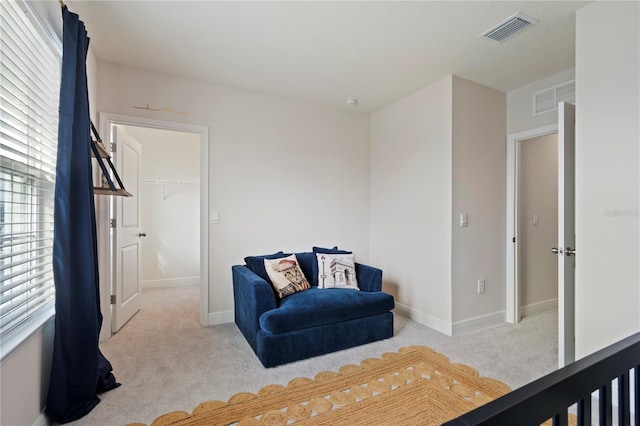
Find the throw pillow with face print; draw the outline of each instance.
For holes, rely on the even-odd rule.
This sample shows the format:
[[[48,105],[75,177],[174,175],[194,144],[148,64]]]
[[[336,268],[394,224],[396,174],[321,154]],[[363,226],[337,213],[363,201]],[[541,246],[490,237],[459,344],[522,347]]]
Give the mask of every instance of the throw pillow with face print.
[[[303,273],[299,265],[295,254],[286,257],[277,259],[264,259],[265,269],[278,296],[280,299],[297,292],[307,290],[310,286]]]

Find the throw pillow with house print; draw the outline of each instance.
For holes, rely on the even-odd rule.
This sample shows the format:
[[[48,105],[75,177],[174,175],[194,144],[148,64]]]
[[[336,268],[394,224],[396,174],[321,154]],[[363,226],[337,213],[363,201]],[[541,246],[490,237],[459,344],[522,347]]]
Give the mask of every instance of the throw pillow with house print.
[[[355,272],[354,254],[332,254],[316,253],[318,265],[318,289],[337,288],[359,290]]]
[[[310,286],[303,273],[299,265],[295,253],[287,257],[275,259],[264,259],[264,263],[265,269],[278,296],[281,299],[287,296],[310,288]]]

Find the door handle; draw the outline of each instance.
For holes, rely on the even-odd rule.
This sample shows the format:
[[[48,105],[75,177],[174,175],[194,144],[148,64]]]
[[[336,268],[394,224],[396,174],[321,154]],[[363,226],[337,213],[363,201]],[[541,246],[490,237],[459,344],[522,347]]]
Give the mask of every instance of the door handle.
[[[566,257],[567,256],[575,255],[576,252],[575,249],[573,249],[567,246],[565,250]]]
[[[144,232],[141,232],[137,235],[140,237],[145,237],[148,235]]]
[[[562,248],[558,248],[554,247],[551,249],[552,253],[557,254],[563,254],[563,250]]]

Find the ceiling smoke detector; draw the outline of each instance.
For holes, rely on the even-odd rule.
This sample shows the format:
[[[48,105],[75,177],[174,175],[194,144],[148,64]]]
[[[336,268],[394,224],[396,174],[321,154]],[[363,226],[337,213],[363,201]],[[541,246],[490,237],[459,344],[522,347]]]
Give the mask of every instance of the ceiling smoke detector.
[[[346,100],[346,104],[352,107],[354,107],[358,105],[358,101],[357,98],[347,98]]]
[[[538,23],[538,21],[519,12],[512,16],[480,35],[479,37],[484,37],[498,42],[502,42],[529,27]]]

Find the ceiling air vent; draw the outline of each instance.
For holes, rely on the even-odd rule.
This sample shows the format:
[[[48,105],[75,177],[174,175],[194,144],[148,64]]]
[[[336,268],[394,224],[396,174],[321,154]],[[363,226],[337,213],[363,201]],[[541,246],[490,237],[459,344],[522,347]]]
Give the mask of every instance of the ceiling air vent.
[[[563,102],[575,103],[575,80],[571,80],[571,81],[539,91],[533,94],[533,115],[536,115],[551,111],[556,110],[559,102]]]
[[[499,42],[503,41],[522,31],[532,25],[538,23],[538,21],[521,13],[516,13],[501,23],[480,35],[480,37],[484,37]]]

